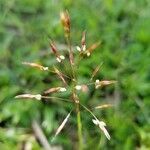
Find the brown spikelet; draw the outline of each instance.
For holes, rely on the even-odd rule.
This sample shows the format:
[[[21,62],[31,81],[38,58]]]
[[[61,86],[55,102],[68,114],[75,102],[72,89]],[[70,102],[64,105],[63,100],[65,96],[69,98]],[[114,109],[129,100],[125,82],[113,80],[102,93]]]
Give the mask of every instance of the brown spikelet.
[[[56,88],[51,88],[43,92],[46,94],[53,93],[54,92],[58,92],[59,91],[61,87],[54,87]]]
[[[81,42],[81,46],[83,51],[86,50],[86,32],[84,31],[83,30]]]
[[[91,80],[95,77],[99,70],[102,64],[98,66],[97,66],[93,72],[90,80]]]
[[[110,80],[112,81],[107,80],[103,80],[103,81],[96,80],[95,85],[96,90],[97,88],[105,86],[116,83],[118,81]]]
[[[48,67],[45,67],[39,64],[35,63],[26,62],[22,62],[23,65],[28,65],[28,66],[37,68],[41,70],[45,70],[43,71],[48,70]]]
[[[72,51],[70,51],[69,54],[69,58],[71,65],[74,65],[74,57]]]
[[[50,44],[51,49],[54,54],[55,54],[56,56],[58,51],[56,46],[55,43],[51,41]]]
[[[101,43],[102,42],[98,42],[93,44],[86,50],[86,51],[87,56],[90,56],[94,49],[95,50]]]
[[[112,80],[113,81],[104,80],[102,81],[100,81],[100,86],[104,86],[116,83],[116,81]]]
[[[65,11],[60,13],[60,17],[62,24],[64,28],[65,34],[67,36],[69,36],[70,32],[70,19],[68,11],[67,10]]]

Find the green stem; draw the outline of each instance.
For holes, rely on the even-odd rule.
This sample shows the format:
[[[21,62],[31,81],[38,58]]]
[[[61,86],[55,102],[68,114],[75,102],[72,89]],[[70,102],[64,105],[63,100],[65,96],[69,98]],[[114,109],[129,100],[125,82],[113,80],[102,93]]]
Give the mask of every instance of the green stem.
[[[79,146],[79,150],[83,150],[83,146],[82,135],[82,125],[80,111],[79,105],[78,103],[76,107],[77,109],[77,119],[78,133]]]
[[[69,35],[66,37],[67,43],[69,50],[69,57],[70,63],[72,74],[72,79],[73,85],[72,94],[75,95],[76,95],[76,92],[74,88],[76,84],[76,76],[74,64],[74,60],[73,53],[71,45],[71,37],[69,32]],[[80,109],[79,100],[74,97],[74,101],[76,106],[77,118],[78,134],[79,145],[78,149],[81,150],[83,150],[82,133],[82,127],[81,118]]]

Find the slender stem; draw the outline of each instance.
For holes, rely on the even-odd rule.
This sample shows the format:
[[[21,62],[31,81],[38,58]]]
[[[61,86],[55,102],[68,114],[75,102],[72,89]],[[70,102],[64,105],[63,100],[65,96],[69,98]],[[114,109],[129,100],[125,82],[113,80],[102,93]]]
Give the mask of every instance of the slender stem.
[[[81,106],[86,110],[97,120],[97,118],[93,113],[92,111],[82,104],[80,103]]]
[[[80,110],[78,102],[76,105],[77,113],[77,118],[78,132],[79,146],[79,150],[82,150],[83,148],[82,134],[82,128],[81,117]]]
[[[66,38],[69,50],[69,58],[72,74],[73,79],[72,80],[73,84],[72,93],[74,95],[76,95],[76,92],[74,88],[76,84],[76,74],[75,70],[74,61],[73,53],[71,45],[71,39],[70,32],[69,34]],[[76,99],[78,100],[74,99],[74,101],[76,106],[77,118],[78,134],[79,146],[79,150],[83,150],[82,134],[82,125],[80,111],[80,106],[78,98]]]

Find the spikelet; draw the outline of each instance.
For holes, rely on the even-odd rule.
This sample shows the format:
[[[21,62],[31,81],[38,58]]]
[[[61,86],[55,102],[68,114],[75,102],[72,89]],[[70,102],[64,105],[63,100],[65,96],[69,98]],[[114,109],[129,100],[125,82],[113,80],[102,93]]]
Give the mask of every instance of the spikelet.
[[[108,140],[110,140],[110,136],[106,128],[105,129],[106,123],[102,121],[100,121],[96,118],[91,120],[93,121],[93,122],[96,126],[100,126],[99,127],[103,132],[105,136],[106,136]]]
[[[47,94],[55,92],[65,92],[66,90],[66,88],[62,87],[55,87],[51,88],[45,91],[44,93]]]
[[[58,50],[54,42],[51,41],[50,44],[51,49],[54,54],[56,58],[56,59],[59,63],[63,61],[62,60],[66,59],[65,58],[65,56],[59,54],[58,51]]]
[[[65,35],[67,38],[70,34],[70,18],[67,10],[65,11],[60,13],[60,17],[63,27],[64,27]]]
[[[86,51],[86,33],[87,32],[83,31],[81,41],[81,48],[80,46],[76,46],[77,51],[82,52]]]
[[[70,111],[70,112],[63,121],[56,131],[55,135],[52,140],[53,141],[55,137],[59,134],[64,127],[69,118],[72,111]]]
[[[19,98],[28,99],[33,99],[33,98],[37,100],[41,100],[42,96],[39,94],[34,95],[30,94],[21,94],[23,95],[19,95],[15,96],[15,98]]]
[[[58,52],[58,51],[54,42],[51,41],[50,44],[51,49],[54,54],[57,55],[59,54],[57,54]]]
[[[103,104],[105,105],[100,105],[95,107],[95,109],[99,109],[111,107],[114,105],[108,104]]]
[[[100,87],[106,86],[112,84],[116,83],[117,82],[113,80],[111,81],[106,80],[100,81],[97,79],[95,82],[95,88],[98,89]]]
[[[86,32],[84,30],[82,34],[81,45],[82,51],[86,51]]]
[[[39,64],[35,63],[26,62],[22,62],[23,65],[26,65],[37,68],[41,70],[45,70],[44,71],[48,70],[48,67],[45,67]]]
[[[99,70],[102,64],[100,65],[98,65],[93,72],[90,80],[91,80],[95,77]]]
[[[86,55],[89,56],[90,56],[93,51],[94,50],[99,46],[101,42],[96,42],[98,43],[95,43],[89,47],[86,51]]]

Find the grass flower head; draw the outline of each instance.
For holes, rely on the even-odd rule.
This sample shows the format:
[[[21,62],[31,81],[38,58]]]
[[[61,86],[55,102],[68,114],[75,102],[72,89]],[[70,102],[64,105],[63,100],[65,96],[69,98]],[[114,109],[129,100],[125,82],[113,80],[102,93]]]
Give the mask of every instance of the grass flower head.
[[[98,79],[97,78],[94,82],[94,79],[100,68],[100,66],[97,66],[93,73],[92,72],[91,78],[88,83],[78,83],[78,79],[77,76],[80,75],[76,73],[78,68],[76,65],[80,63],[82,59],[90,56],[93,52],[100,44],[100,42],[97,42],[88,47],[86,41],[86,31],[82,32],[81,43],[76,47],[77,51],[74,51],[72,47],[71,38],[71,23],[68,11],[60,12],[60,16],[62,24],[64,28],[65,37],[68,49],[68,55],[62,54],[56,46],[54,42],[51,39],[50,43],[50,47],[56,60],[56,65],[55,65],[51,68],[49,67],[45,67],[42,65],[35,63],[23,62],[22,64],[32,67],[40,69],[42,71],[48,71],[52,72],[56,75],[57,75],[60,80],[60,86],[56,87],[51,87],[43,92],[45,94],[22,94],[15,97],[15,98],[24,99],[33,99],[37,100],[48,99],[52,99],[68,101],[72,103],[72,108],[66,117],[57,129],[54,137],[56,137],[61,131],[64,127],[71,116],[71,111],[75,111],[77,115],[78,134],[79,142],[79,146],[81,150],[83,147],[82,131],[82,127],[81,110],[85,110],[94,118],[92,121],[95,125],[99,127],[106,137],[110,140],[110,136],[106,128],[106,124],[95,116],[93,112],[83,104],[79,97],[78,92],[86,92],[90,89],[88,87],[91,85],[95,85],[95,90],[103,86],[109,85],[115,83],[115,81],[102,80]],[[70,96],[66,99],[65,100],[63,96],[61,97],[53,97],[52,94],[55,93],[60,93],[67,92],[65,91],[70,92]],[[111,106],[110,104],[104,104],[106,105],[94,107],[96,108],[94,109],[105,108]],[[66,67],[64,62],[62,61],[67,61],[69,70],[71,70],[69,74],[65,69],[63,69]],[[78,53],[80,58],[79,60],[80,62],[75,62],[75,53]],[[61,69],[57,64],[59,63],[61,63]],[[64,68],[63,67],[64,64]]]

